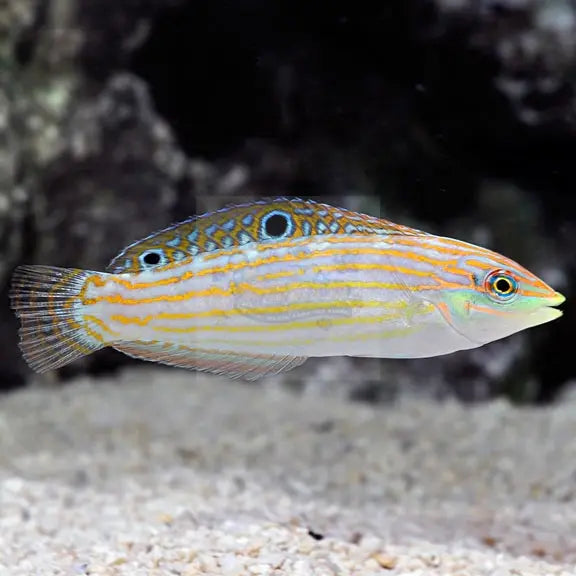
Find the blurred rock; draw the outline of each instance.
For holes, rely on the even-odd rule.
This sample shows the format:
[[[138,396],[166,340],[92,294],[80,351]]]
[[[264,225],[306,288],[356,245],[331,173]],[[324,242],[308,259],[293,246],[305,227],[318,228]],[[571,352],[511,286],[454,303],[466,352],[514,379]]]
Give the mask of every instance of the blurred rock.
[[[498,62],[498,72],[494,78],[494,83],[510,103],[519,119],[528,125],[553,127],[559,130],[574,130],[576,126],[576,82],[574,76],[576,61],[576,4],[570,0],[434,0],[442,15],[437,31],[440,36],[458,31],[465,36],[465,43],[474,50],[478,50]]]
[[[4,282],[7,274],[14,263],[18,261],[23,249],[24,237],[24,220],[26,213],[25,206],[28,194],[20,181],[19,173],[25,144],[22,123],[24,119],[22,112],[22,101],[26,101],[31,95],[22,95],[26,90],[22,78],[18,75],[16,58],[18,43],[33,24],[35,2],[24,0],[20,2],[11,2],[0,6],[0,189],[0,282]]]
[[[82,35],[82,42],[79,58],[81,70],[94,81],[101,83],[117,70],[126,68],[129,64],[131,55],[147,38],[151,27],[157,18],[161,15],[161,11],[179,6],[188,0],[121,0],[83,0],[72,2],[68,0],[57,0],[58,2],[76,6],[75,12],[76,24]]]
[[[39,186],[43,193],[35,195],[34,209],[37,243],[34,256],[40,262],[50,262],[55,265],[102,269],[126,245],[170,223],[177,198],[177,187],[186,175],[186,160],[175,145],[170,130],[154,113],[146,86],[138,79],[128,74],[118,74],[111,77],[97,97],[79,103],[71,111],[62,134],[64,144],[59,155],[42,173]]]

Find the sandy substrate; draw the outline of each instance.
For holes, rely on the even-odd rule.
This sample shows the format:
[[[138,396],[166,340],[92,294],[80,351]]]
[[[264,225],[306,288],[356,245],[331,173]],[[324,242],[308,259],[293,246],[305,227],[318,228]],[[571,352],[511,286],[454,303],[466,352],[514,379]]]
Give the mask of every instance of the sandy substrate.
[[[0,398],[0,575],[252,575],[492,575],[576,575],[576,406],[572,403],[542,411],[512,409],[503,402],[472,408],[412,400],[384,409],[317,398],[297,398],[274,386],[258,387],[175,370],[141,370],[126,372],[114,383],[84,380],[60,390],[32,389]]]

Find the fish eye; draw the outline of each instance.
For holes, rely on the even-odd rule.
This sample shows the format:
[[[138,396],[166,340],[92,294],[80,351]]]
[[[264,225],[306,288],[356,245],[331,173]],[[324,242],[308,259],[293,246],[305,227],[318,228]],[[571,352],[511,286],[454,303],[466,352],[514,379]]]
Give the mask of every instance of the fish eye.
[[[146,267],[159,265],[163,260],[163,255],[161,251],[157,250],[148,250],[140,255],[140,260],[142,264]]]
[[[499,301],[505,300],[509,300],[517,294],[518,290],[518,283],[514,277],[510,273],[503,270],[497,270],[492,272],[486,277],[485,286],[489,295]]]
[[[262,237],[270,239],[281,238],[290,235],[293,230],[293,224],[291,216],[287,213],[282,211],[273,211],[262,218],[261,225]]]

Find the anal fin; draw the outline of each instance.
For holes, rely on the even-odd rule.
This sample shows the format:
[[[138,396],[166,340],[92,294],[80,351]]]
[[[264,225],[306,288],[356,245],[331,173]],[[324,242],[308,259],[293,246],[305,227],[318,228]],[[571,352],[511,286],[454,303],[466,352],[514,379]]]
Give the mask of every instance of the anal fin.
[[[153,341],[131,341],[112,345],[115,349],[129,356],[139,359],[149,361],[226,376],[233,379],[242,379],[251,381],[290,370],[306,361],[308,357],[284,355],[254,354],[235,353],[209,349],[193,348],[178,344]]]

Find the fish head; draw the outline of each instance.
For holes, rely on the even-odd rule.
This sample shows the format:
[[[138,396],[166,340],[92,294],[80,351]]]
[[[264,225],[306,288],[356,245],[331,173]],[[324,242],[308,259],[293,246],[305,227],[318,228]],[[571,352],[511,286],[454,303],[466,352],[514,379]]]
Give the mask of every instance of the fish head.
[[[460,257],[458,267],[467,272],[462,277],[462,284],[442,291],[441,301],[437,303],[437,307],[451,327],[467,340],[471,347],[479,346],[508,336],[532,327],[549,322],[562,316],[563,312],[555,307],[565,302],[565,297],[551,287],[540,278],[516,262],[497,253],[481,248],[471,247],[471,253]]]

